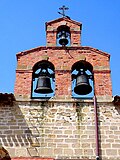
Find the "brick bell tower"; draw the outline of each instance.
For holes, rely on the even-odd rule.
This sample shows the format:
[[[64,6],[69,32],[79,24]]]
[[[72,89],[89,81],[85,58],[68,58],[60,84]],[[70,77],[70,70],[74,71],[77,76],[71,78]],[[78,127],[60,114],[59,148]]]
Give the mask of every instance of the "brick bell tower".
[[[72,99],[72,90],[74,89],[74,85],[72,88],[72,81],[77,79],[77,75],[73,74],[75,70],[79,72],[78,70],[82,68],[91,72],[91,74],[93,77],[93,85],[92,89],[94,93],[98,98],[98,99],[105,100],[111,99],[112,95],[111,81],[110,72],[111,74],[109,63],[110,55],[97,49],[90,47],[85,46],[81,46],[81,36],[82,24],[70,19],[69,17],[63,16],[63,17],[46,23],[46,41],[47,39],[46,46],[37,47],[33,49],[18,53],[17,56],[17,65],[16,74],[15,91],[15,95],[17,99],[31,99],[34,91],[35,90],[34,85],[35,78],[38,76],[34,74],[39,68],[43,68],[44,64],[54,73],[54,94],[47,96],[49,97],[63,99]]]
[[[100,158],[112,160],[119,157],[120,150],[119,149],[119,124],[119,105],[116,107],[112,101],[112,92],[110,64],[110,55],[97,49],[90,47],[81,45],[81,38],[82,24],[71,19],[65,15],[65,5],[62,8],[62,17],[48,22],[46,24],[46,46],[40,46],[32,49],[17,53],[17,63],[15,87],[14,94],[15,100],[12,107],[4,108],[2,106],[4,116],[8,115],[7,118],[6,126],[9,126],[10,132],[5,131],[5,138],[3,134],[3,142],[4,146],[8,151],[12,159],[13,160],[23,159],[26,160],[40,160],[45,158],[51,160],[55,159],[96,160]]]

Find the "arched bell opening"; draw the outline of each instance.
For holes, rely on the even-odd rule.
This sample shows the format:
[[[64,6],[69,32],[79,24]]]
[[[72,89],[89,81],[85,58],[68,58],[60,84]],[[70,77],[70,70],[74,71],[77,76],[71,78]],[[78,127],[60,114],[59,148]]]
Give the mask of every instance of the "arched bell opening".
[[[56,41],[57,39],[57,45],[60,46],[70,46],[71,40],[70,36],[71,38],[70,33],[70,28],[69,27],[65,25],[62,25],[58,27],[57,32],[57,36]]]
[[[80,60],[82,61],[79,61],[73,64],[71,71],[72,77],[72,97],[75,98],[82,98],[93,97],[94,93],[93,75],[93,66],[88,62],[84,60]]]
[[[55,80],[55,78],[54,65],[50,62],[46,60],[42,60],[42,61],[36,63],[33,68],[32,81],[32,87],[31,91],[32,89],[31,96],[33,98],[49,98],[54,96]]]

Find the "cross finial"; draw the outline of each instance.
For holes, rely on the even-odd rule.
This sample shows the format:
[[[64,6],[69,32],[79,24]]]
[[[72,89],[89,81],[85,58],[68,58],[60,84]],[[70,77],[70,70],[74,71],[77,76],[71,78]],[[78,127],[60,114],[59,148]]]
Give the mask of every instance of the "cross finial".
[[[66,10],[70,9],[64,5],[58,9],[63,11],[61,12],[63,13],[59,12],[57,13],[61,14],[63,17],[67,17],[65,14],[65,10]]]

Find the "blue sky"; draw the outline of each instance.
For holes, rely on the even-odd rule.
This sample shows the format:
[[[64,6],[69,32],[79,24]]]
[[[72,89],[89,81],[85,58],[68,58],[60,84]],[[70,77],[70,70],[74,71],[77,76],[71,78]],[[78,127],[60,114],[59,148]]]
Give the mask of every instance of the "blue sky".
[[[120,95],[120,34],[120,0],[68,0],[7,0],[0,0],[0,56],[1,54],[0,63],[0,93],[14,93],[15,74],[16,64],[17,64],[16,57],[16,53],[36,47],[41,46],[45,46],[46,44],[45,26],[45,22],[53,20],[57,18],[61,17],[57,12],[62,5],[66,5],[69,9],[66,13],[72,19],[82,23],[83,27],[82,28],[82,46],[90,46],[98,49],[108,53],[111,55],[110,65],[112,73],[111,71],[113,95]]]

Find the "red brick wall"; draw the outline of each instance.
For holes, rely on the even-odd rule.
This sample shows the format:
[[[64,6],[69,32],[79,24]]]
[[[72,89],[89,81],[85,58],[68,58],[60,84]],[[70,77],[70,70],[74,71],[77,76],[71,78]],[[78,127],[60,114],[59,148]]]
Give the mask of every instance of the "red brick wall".
[[[47,40],[47,46],[56,46],[56,32],[50,31],[48,32],[47,33],[47,38],[46,36]]]
[[[71,46],[79,46],[81,43],[81,38],[80,31],[76,32],[71,32]]]
[[[56,96],[64,95],[65,96],[71,96],[71,69],[73,64],[78,61],[84,58],[87,61],[93,66],[94,78],[95,82],[94,84],[95,92],[97,96],[101,96],[105,95],[110,96],[112,95],[112,91],[111,82],[109,62],[109,55],[104,53],[105,52],[98,51],[89,47],[71,47],[66,50],[64,48],[58,47],[40,47],[27,52],[26,52],[18,54],[18,64],[16,73],[15,92],[16,95],[22,95],[30,97],[31,93],[32,73],[32,69],[35,64],[39,61],[43,60],[47,57],[48,61],[49,61],[54,65],[55,69],[55,77],[56,87],[55,92]]]
[[[55,96],[58,97],[62,96],[66,97],[71,97],[71,71],[72,65],[76,62],[84,59],[85,60],[89,62],[93,66],[94,80],[94,86],[95,94],[98,96],[112,96],[112,88],[110,74],[109,59],[109,55],[103,52],[93,48],[87,47],[81,47],[80,45],[81,29],[81,24],[77,22],[63,18],[50,22],[46,24],[46,29],[47,47],[40,47],[30,50],[23,52],[17,54],[17,58],[18,62],[16,73],[15,92],[15,96],[16,94],[19,98],[22,94],[23,97],[28,98],[31,96],[32,73],[32,69],[34,65],[38,62],[42,60],[47,60],[54,64],[55,70],[55,80],[56,84],[55,91]],[[71,47],[56,47],[56,39],[57,27],[61,25],[66,25],[70,27],[71,35]]]
[[[56,71],[56,86],[55,93],[57,97],[58,95],[62,98],[65,94],[66,95],[70,96],[71,94],[71,72],[69,71]]]
[[[71,36],[71,46],[80,46],[81,42],[80,44],[81,40],[80,41],[81,37],[81,28],[82,24],[66,18],[61,18],[59,19],[58,19],[49,23],[46,24],[46,28],[47,36],[46,34],[47,42],[47,46],[56,46],[56,40],[57,28],[62,25],[65,25],[69,27],[70,28]]]
[[[107,95],[112,96],[112,89],[111,82],[110,71],[106,71],[102,72],[99,71],[97,72],[98,71],[94,72],[94,79],[95,93],[96,95],[101,96]]]

